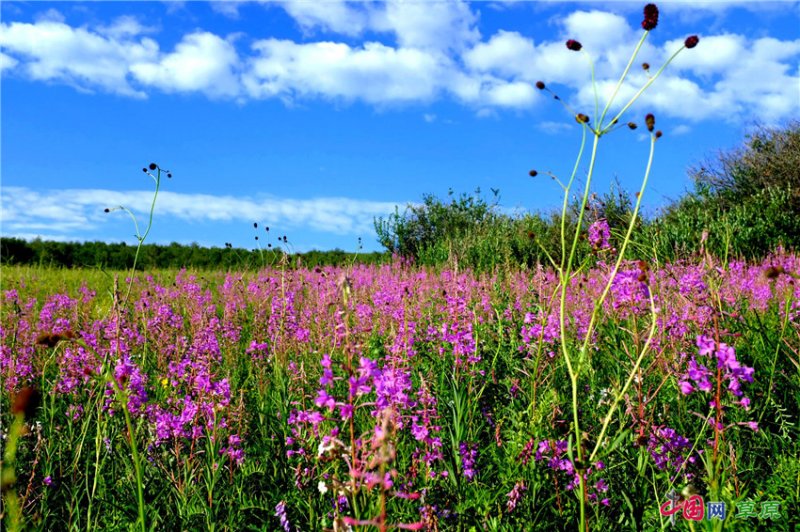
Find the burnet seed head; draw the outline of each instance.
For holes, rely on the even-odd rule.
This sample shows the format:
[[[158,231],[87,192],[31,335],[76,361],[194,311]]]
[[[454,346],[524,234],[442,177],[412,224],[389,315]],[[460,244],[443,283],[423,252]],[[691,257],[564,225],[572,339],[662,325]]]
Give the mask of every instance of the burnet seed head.
[[[644,9],[644,18],[641,24],[644,30],[649,31],[653,29],[657,26],[659,14],[658,7],[654,4],[647,4]]]
[[[582,44],[576,40],[572,39],[566,41],[566,46],[569,50],[576,51],[580,51],[582,48]]]

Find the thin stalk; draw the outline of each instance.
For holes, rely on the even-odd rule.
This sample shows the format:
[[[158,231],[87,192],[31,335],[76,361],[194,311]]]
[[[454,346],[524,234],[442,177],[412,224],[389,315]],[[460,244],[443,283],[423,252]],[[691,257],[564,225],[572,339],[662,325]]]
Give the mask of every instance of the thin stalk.
[[[598,120],[597,127],[601,128],[604,119],[619,91],[627,75],[645,40],[649,33],[647,30],[642,36],[622,74],[611,96],[607,102],[602,114]],[[622,113],[620,113],[614,120],[618,120]],[[614,121],[610,122],[613,126]]]
[[[645,173],[632,216],[624,239],[616,261],[605,287],[601,295],[595,303],[595,307],[592,313],[590,320],[581,350],[582,355],[588,350],[588,346],[593,330],[596,321],[603,303],[606,299],[624,257],[627,246],[630,240],[641,205],[642,198],[651,172],[654,155],[655,137],[651,135],[651,141],[649,157]]]
[[[640,89],[616,115],[610,123],[612,125],[616,123],[622,115],[660,75],[664,70],[685,47],[684,45],[675,52],[670,57],[659,69]]]

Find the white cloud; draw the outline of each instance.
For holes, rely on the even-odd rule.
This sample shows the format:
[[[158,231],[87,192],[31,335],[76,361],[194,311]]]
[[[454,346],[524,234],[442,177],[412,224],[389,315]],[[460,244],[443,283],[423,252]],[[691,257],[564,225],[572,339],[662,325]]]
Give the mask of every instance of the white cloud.
[[[536,124],[538,128],[546,133],[553,135],[559,134],[572,129],[571,124],[566,122],[547,121],[543,121]]]
[[[443,66],[436,58],[420,50],[389,47],[377,42],[369,42],[358,48],[352,48],[347,44],[331,42],[320,42],[300,44],[287,40],[268,39],[255,42],[252,47],[257,54],[251,61],[251,68],[244,78],[244,83],[250,95],[259,98],[277,96],[290,99],[297,97],[314,97],[360,99],[373,104],[433,99],[440,87],[440,74]]]
[[[435,50],[460,50],[480,40],[480,34],[476,26],[478,18],[467,3],[458,1],[428,2],[401,2],[384,2],[384,10],[372,15],[374,29],[394,32],[399,46]]]
[[[135,16],[119,16],[110,24],[106,26],[101,26],[97,27],[97,33],[115,39],[123,39],[127,37],[131,37],[147,33],[154,33],[156,29],[148,27],[142,25]]]
[[[201,93],[213,98],[252,99],[279,98],[288,103],[306,99],[361,101],[377,106],[427,102],[450,97],[486,115],[493,108],[529,109],[544,100],[531,86],[540,79],[576,108],[586,113],[595,106],[586,54],[568,51],[563,42],[568,37],[578,38],[595,62],[595,74],[601,96],[610,95],[641,31],[624,16],[598,9],[575,11],[554,22],[559,35],[533,38],[516,32],[500,30],[483,41],[478,29],[479,13],[472,4],[457,1],[376,3],[318,2],[296,0],[278,4],[307,32],[308,42],[270,38],[247,42],[201,30],[181,36],[173,51],[161,50],[157,41],[144,35],[153,31],[132,17],[120,17],[106,27],[72,27],[61,21],[57,12],[46,12],[37,23],[0,23],[0,71],[37,80],[66,83],[80,90],[98,90],[141,98],[154,90],[172,93]],[[683,52],[631,111],[638,113],[648,106],[659,113],[690,121],[709,119],[773,121],[800,112],[799,39],[755,38],[729,31],[703,36],[698,47]],[[682,44],[682,39],[660,43],[655,32],[644,45],[638,60],[650,62],[652,73]],[[619,107],[647,81],[647,74],[635,67],[616,100]],[[321,41],[310,37],[316,30],[350,37],[345,42],[331,34]],[[373,34],[394,35],[395,44],[372,40]],[[665,4],[663,9],[684,11],[678,4]],[[733,2],[712,2],[715,10]]]
[[[130,70],[137,79],[144,84],[160,88],[167,92],[203,92],[213,97],[224,96],[236,96],[239,91],[239,82],[235,72],[239,60],[235,49],[231,43],[209,32],[197,32],[186,36],[178,43],[174,52],[163,56],[157,61],[138,62],[131,65]]]
[[[398,203],[360,200],[350,198],[330,197],[303,199],[268,197],[251,197],[217,196],[205,194],[190,194],[162,191],[158,197],[156,209],[158,218],[172,218],[195,223],[200,222],[241,221],[249,223],[257,220],[269,225],[291,228],[303,227],[322,232],[343,235],[358,235],[373,234],[373,218],[393,213]],[[3,187],[2,192],[2,221],[4,234],[34,234],[40,230],[53,234],[78,235],[97,230],[111,216],[122,216],[119,212],[104,213],[104,209],[123,205],[142,218],[149,212],[152,199],[152,191],[118,191],[99,189],[36,190],[23,187]]]
[[[51,21],[41,21],[34,24],[22,23],[0,24],[0,43],[5,49],[6,54],[13,54],[21,63],[26,74],[34,80],[63,82],[83,88],[100,88],[110,92],[131,96],[144,96],[143,92],[135,89],[127,82],[128,66],[131,62],[151,60],[158,54],[158,46],[155,41],[145,38],[138,41],[109,39],[84,28],[74,28],[63,23]]]
[[[314,1],[300,0],[279,1],[280,6],[290,15],[307,34],[317,30],[351,36],[359,36],[367,32],[394,34],[399,47],[442,51],[449,50],[460,50],[480,39],[480,34],[476,26],[479,17],[466,2],[451,0],[436,2],[405,1],[348,3],[340,0]]]
[[[1,52],[0,53],[0,72],[6,69],[10,69],[19,64],[17,60]]]
[[[307,32],[318,28],[326,31],[353,36],[361,34],[368,25],[369,14],[363,10],[348,4],[341,0],[332,0],[323,2],[300,0],[288,0],[281,2],[276,2]]]

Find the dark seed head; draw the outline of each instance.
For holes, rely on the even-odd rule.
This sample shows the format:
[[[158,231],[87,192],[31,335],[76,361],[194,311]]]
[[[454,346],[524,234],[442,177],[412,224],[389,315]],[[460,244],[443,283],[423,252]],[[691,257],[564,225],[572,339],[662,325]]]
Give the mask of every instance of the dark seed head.
[[[579,123],[585,123],[583,124],[589,123],[590,120],[588,116],[582,113],[578,113],[576,116],[576,121]]]
[[[258,223],[256,222],[254,222],[253,225],[254,228],[257,228],[258,227]]]
[[[650,67],[649,63],[645,62],[643,63],[642,64],[642,68],[645,70],[649,70],[650,68]]]
[[[157,166],[157,164],[155,163],[150,163],[149,168],[151,170],[156,170]]]
[[[582,44],[576,40],[572,39],[571,39],[566,42],[566,46],[569,50],[576,51],[580,51],[582,48]]]
[[[142,171],[145,173],[147,173],[148,169],[147,171],[147,168],[142,168]]]
[[[536,177],[538,174],[539,173],[535,170],[530,170],[529,172],[529,176],[532,177]]]
[[[655,138],[657,139],[662,137],[663,135],[662,131],[661,130],[657,130],[655,133]]]
[[[105,213],[109,213],[110,211],[110,209],[109,208],[105,208],[104,211]]]
[[[636,123],[631,121],[626,125],[630,128],[628,129],[634,130],[638,127]]]
[[[172,177],[172,174],[171,173],[167,173],[167,177],[170,178]]]
[[[654,129],[655,119],[654,115],[652,113],[648,113],[645,118],[645,121],[648,131],[653,132]]]
[[[684,44],[687,49],[690,49],[696,47],[699,41],[699,37],[695,35],[694,35],[687,37]]]
[[[545,83],[541,81],[537,81],[535,85],[537,89],[542,90],[544,90],[546,86],[545,87]]]
[[[644,9],[644,18],[642,22],[642,28],[647,31],[654,29],[657,25],[658,21],[659,13],[657,6],[654,4],[647,4]]]

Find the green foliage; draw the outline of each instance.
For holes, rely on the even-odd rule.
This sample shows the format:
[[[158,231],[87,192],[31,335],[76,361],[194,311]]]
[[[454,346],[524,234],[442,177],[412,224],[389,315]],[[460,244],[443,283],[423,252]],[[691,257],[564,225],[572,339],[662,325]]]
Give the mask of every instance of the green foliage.
[[[651,221],[640,240],[651,244],[658,256],[665,260],[684,258],[703,251],[720,258],[736,256],[752,259],[762,258],[780,245],[787,249],[800,249],[800,122],[796,121],[781,129],[759,128],[747,136],[743,146],[718,155],[717,159],[690,170],[691,176],[695,183],[695,190],[666,208],[662,215]]]
[[[627,258],[644,259],[656,257],[664,261],[683,259],[705,252],[719,258],[739,257],[756,260],[765,257],[779,246],[791,250],[800,249],[800,122],[796,121],[781,129],[760,128],[747,136],[743,146],[719,155],[717,159],[690,170],[696,189],[666,207],[660,214],[647,220],[637,220]],[[455,196],[451,190],[447,201],[426,194],[422,204],[411,206],[402,214],[398,211],[386,219],[377,218],[375,224],[379,242],[387,249],[425,265],[461,266],[489,272],[499,266],[531,266],[548,263],[548,255],[555,257],[561,252],[561,213],[531,213],[515,216],[503,213],[496,203],[489,203],[478,194]],[[589,210],[584,216],[584,230],[596,220],[605,219],[610,227],[612,247],[619,247],[632,215],[634,198],[615,182],[608,192],[590,199]],[[567,208],[567,234],[574,232],[580,208],[576,201]],[[592,253],[586,242],[581,241],[575,258],[581,263]]]

